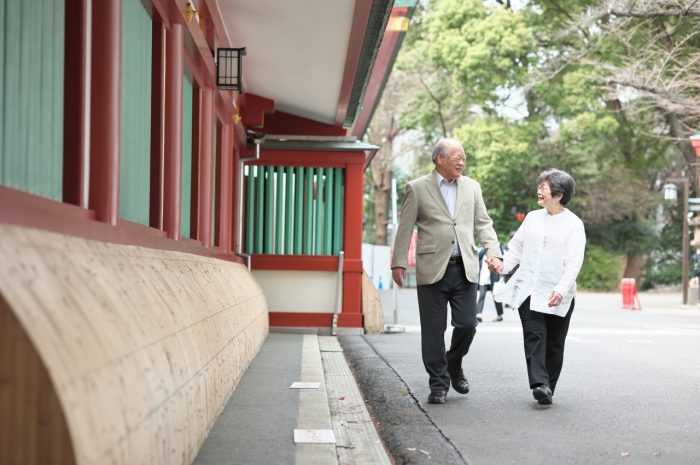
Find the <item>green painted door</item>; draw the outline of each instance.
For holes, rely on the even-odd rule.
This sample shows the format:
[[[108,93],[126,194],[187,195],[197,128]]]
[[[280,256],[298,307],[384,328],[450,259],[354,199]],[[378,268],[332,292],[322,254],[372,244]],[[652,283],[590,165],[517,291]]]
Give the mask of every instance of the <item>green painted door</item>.
[[[0,0],[0,184],[56,200],[62,200],[64,44],[64,1],[18,0]]]
[[[149,223],[150,183],[151,104],[152,66],[152,21],[140,0],[123,0],[122,7],[122,74],[121,97],[121,143],[120,166],[120,217],[146,225]]]
[[[191,198],[192,176],[192,144],[193,116],[192,112],[193,106],[193,87],[191,79],[185,74],[183,81],[183,111],[182,116],[183,120],[182,135],[182,182],[181,205],[181,237],[186,238],[191,238],[191,229],[190,225],[191,217]]]

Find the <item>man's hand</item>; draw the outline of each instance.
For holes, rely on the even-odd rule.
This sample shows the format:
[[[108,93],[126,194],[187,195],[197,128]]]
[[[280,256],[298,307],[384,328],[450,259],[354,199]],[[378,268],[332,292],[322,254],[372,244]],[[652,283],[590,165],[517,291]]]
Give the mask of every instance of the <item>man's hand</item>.
[[[503,264],[502,259],[494,257],[489,257],[485,258],[485,260],[486,265],[487,264],[490,271],[496,273],[501,273],[503,269]]]
[[[399,267],[394,267],[396,268],[392,268],[392,276],[394,281],[399,287],[403,287],[403,283],[406,277],[406,269]]]
[[[552,291],[549,297],[548,306],[551,307],[555,307],[561,304],[563,297],[562,295],[555,291]]]

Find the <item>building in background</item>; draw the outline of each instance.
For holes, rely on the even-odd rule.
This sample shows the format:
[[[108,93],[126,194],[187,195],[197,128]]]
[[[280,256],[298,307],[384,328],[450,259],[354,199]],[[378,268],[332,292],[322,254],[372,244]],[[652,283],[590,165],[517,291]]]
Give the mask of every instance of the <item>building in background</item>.
[[[0,463],[190,463],[244,371],[264,341],[270,326],[313,327],[361,332],[361,231],[363,175],[375,147],[359,141],[378,99],[415,3],[383,0],[288,2],[277,0],[27,0],[20,2],[0,1],[0,361]],[[238,89],[217,87],[217,51],[245,48],[240,69]]]

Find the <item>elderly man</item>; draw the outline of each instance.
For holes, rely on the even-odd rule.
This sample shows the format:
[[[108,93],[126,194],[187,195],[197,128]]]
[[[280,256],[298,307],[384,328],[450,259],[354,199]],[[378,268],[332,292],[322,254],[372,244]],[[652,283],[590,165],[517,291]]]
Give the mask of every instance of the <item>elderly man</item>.
[[[455,139],[441,139],[434,148],[432,158],[435,168],[433,172],[410,182],[407,186],[402,206],[400,221],[396,236],[391,267],[394,281],[401,287],[405,279],[409,244],[413,229],[417,226],[416,276],[418,300],[421,324],[422,356],[424,365],[429,377],[430,394],[427,402],[435,404],[444,404],[450,384],[459,394],[469,393],[469,383],[462,369],[462,359],[467,353],[476,332],[476,291],[478,279],[478,249],[474,238],[476,232],[486,252],[486,262],[490,268],[501,266],[499,242],[484,204],[479,183],[461,174],[465,168],[466,156],[462,145]],[[444,334],[447,324],[447,302],[451,308],[453,332],[449,351],[445,352]]]

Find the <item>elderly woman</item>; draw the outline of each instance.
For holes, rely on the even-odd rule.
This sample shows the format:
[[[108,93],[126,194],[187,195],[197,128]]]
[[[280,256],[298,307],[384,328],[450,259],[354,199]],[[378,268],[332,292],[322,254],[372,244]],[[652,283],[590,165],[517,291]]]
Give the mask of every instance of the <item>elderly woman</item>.
[[[511,274],[506,284],[496,292],[495,298],[518,309],[523,329],[525,355],[530,386],[538,403],[545,405],[552,403],[552,398],[563,364],[564,346],[575,301],[576,279],[583,262],[586,239],[583,222],[566,207],[575,191],[575,181],[567,172],[551,169],[539,174],[537,189],[538,204],[543,207],[528,214],[508,245],[508,249],[504,256],[502,267],[506,275]]]

